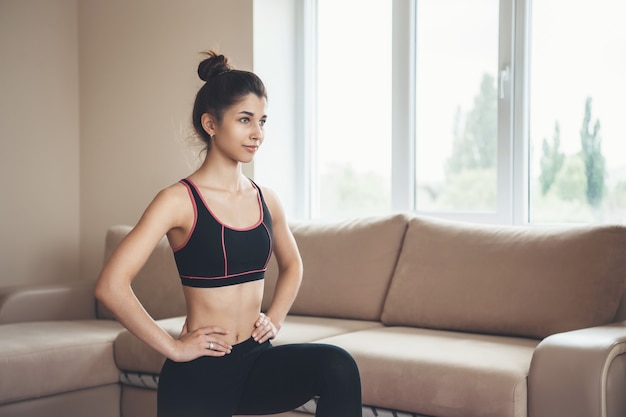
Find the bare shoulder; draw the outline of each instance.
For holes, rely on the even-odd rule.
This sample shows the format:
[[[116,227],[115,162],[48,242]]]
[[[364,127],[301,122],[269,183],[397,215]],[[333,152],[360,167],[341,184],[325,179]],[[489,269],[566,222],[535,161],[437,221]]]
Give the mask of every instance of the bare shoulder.
[[[260,187],[264,197],[267,200],[271,200],[271,202],[279,202],[278,196],[276,192],[270,188],[269,188],[265,186],[258,186]]]
[[[186,186],[182,182],[177,182],[159,191],[154,199],[161,199],[166,201],[172,203],[180,202],[188,200],[188,191]]]
[[[191,210],[187,188],[181,183],[176,183],[159,191],[154,198],[144,213],[139,223],[146,221],[152,222],[156,221],[169,228],[176,227],[182,222],[188,210]]]

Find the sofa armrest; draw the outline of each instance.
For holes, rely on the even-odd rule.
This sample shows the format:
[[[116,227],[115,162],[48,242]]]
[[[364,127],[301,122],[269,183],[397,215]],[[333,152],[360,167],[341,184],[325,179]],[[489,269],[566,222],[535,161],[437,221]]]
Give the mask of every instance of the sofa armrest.
[[[579,417],[617,417],[626,415],[626,321],[552,335],[546,338],[537,346],[531,362],[528,379],[528,417],[552,417],[556,416]]]
[[[64,283],[53,285],[35,285],[0,288],[0,324],[33,321],[71,320],[88,319],[95,319],[95,298],[93,294],[94,283]]]

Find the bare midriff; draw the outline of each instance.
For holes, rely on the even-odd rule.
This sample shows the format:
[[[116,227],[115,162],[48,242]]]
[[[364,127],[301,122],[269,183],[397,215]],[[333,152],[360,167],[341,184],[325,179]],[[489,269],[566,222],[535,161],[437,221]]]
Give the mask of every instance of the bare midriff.
[[[206,326],[218,326],[228,331],[227,335],[216,334],[215,336],[232,345],[239,343],[249,338],[254,330],[254,325],[260,315],[263,292],[263,279],[251,282],[230,286],[211,288],[183,287],[187,306],[187,327],[190,332]]]

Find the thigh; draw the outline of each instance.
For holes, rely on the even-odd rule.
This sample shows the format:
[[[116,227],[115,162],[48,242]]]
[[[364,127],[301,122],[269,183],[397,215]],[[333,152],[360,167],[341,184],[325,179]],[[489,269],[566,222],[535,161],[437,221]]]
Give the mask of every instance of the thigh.
[[[224,363],[220,362],[218,358],[201,358],[190,362],[178,363],[167,360],[163,366],[159,380],[157,395],[157,417],[198,417],[202,416],[231,417],[242,387],[233,386],[233,381],[223,379],[231,374]]]
[[[248,376],[237,413],[254,415],[265,414],[273,414],[292,410],[304,404],[312,398],[320,394],[318,391],[329,350],[334,350],[333,346],[307,343],[276,346],[266,351],[258,357]]]
[[[260,345],[251,338],[234,346],[230,354],[222,357],[202,357],[190,362],[178,363],[166,360],[161,372],[157,396],[157,417],[208,417],[231,417],[234,413],[245,386],[246,380],[258,357],[271,348],[271,344],[267,342]]]

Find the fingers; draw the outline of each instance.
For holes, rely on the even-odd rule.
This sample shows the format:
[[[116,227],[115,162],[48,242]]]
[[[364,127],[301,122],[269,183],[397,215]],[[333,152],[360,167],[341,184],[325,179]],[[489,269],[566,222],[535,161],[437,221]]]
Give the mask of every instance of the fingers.
[[[202,344],[202,347],[206,350],[205,355],[208,356],[222,356],[231,352],[232,346],[228,343],[215,336],[216,335],[224,335],[228,334],[228,331],[218,326],[208,326],[197,329],[195,332],[198,336]]]
[[[215,338],[208,338],[204,345],[206,352],[204,352],[204,356],[223,356],[231,353],[232,349],[231,345],[219,339]]]
[[[195,359],[202,356],[223,356],[232,352],[232,346],[223,340],[217,335],[228,334],[228,331],[216,326],[208,326],[183,334],[179,339],[180,345],[180,355],[181,361],[187,361]]]
[[[277,333],[277,329],[272,322],[270,317],[262,313],[260,313],[259,319],[255,323],[255,329],[252,334],[253,339],[259,343],[262,343],[275,337]]]
[[[259,316],[259,317],[255,323],[255,327],[260,327],[262,324],[267,323],[268,319],[269,319],[264,313],[260,313]]]
[[[218,326],[207,326],[196,329],[190,333],[186,323],[184,324],[179,340],[184,343],[181,355],[186,360],[190,360],[202,356],[223,356],[232,353],[232,346],[228,343],[222,340],[219,336],[229,334],[228,330]],[[252,334],[253,339],[260,344],[277,336],[278,330],[272,322],[271,318],[260,312],[259,319],[254,323],[255,328]]]

